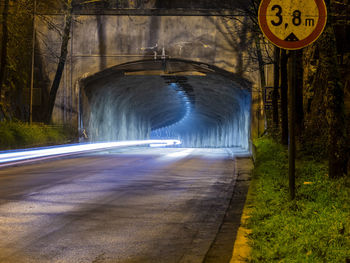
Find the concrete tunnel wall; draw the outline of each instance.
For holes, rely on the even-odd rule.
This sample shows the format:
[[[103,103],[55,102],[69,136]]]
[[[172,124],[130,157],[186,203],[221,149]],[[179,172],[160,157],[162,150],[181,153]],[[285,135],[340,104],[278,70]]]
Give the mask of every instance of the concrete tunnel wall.
[[[148,75],[132,75],[124,74],[125,66],[122,71],[116,68],[103,71],[96,75],[82,80],[81,89],[82,93],[81,106],[81,125],[87,130],[90,140],[94,141],[117,140],[128,140],[154,138],[155,139],[173,138],[182,140],[182,147],[239,147],[248,148],[250,129],[250,116],[251,92],[248,82],[226,71],[226,76],[214,71],[193,75],[189,75],[185,72],[179,75],[160,74]],[[163,62],[147,62],[136,64],[136,70],[140,70],[144,67],[149,69],[155,65],[155,70]],[[192,61],[180,63],[176,61],[170,67],[177,72],[179,65],[182,70]]]
[[[123,63],[144,59],[153,59],[155,54],[160,59],[164,50],[166,58],[172,58],[187,59],[193,61],[201,62],[216,66],[231,72],[240,74],[254,83],[259,83],[256,72],[250,68],[253,63],[247,55],[253,42],[252,37],[247,30],[249,25],[247,17],[236,17],[238,20],[217,16],[157,16],[147,15],[143,16],[111,15],[81,15],[74,13],[66,63],[55,105],[52,122],[69,124],[75,127],[79,127],[79,90],[77,86],[77,81],[87,74],[90,75]],[[60,35],[48,25],[48,21],[53,24],[64,25],[64,19],[62,15],[41,15],[36,17],[37,38],[36,51],[36,65],[35,88],[34,92],[36,96],[34,110],[35,116],[40,116],[40,102],[42,106],[47,100],[47,96],[57,68],[57,58],[60,53]]]

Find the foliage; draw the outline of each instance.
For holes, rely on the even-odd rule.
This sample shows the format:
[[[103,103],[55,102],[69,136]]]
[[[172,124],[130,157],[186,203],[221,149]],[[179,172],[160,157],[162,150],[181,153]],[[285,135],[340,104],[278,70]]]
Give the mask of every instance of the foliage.
[[[262,138],[256,141],[257,151],[257,160],[252,185],[254,193],[252,213],[247,226],[252,229],[252,233],[249,237],[252,245],[252,254],[251,262],[344,262],[350,259],[350,178],[346,177],[335,179],[328,178],[326,164],[321,162],[297,160],[296,185],[297,192],[295,201],[291,202],[288,197],[288,171],[286,150],[280,145],[267,138]]]
[[[10,1],[10,4],[7,21],[9,34],[7,45],[7,61],[5,69],[5,78],[3,90],[3,94],[4,98],[3,105],[5,111],[10,118],[14,117],[21,119],[25,119],[28,112],[28,105],[23,100],[24,89],[29,87],[30,79],[31,51],[32,21],[31,11],[32,5],[32,0],[19,0],[17,1]]]
[[[306,128],[304,132],[299,139],[300,139],[299,150],[300,154],[306,158],[313,159],[317,161],[321,160],[327,157],[327,147],[324,146],[327,145],[327,127],[321,125],[317,126],[315,122],[313,123],[306,123]]]
[[[29,118],[29,90],[31,79],[31,66],[32,54],[33,32],[33,10],[34,0],[9,0],[9,9],[7,13],[7,25],[9,37],[6,45],[7,47],[7,52],[5,70],[5,79],[3,85],[2,99],[3,99],[1,106],[5,114],[8,119],[19,119],[26,122]],[[38,1],[38,7],[39,11],[50,10],[59,10],[62,5],[62,1],[46,0],[48,1]],[[2,15],[0,18],[1,22],[5,21]],[[4,116],[0,116],[0,120],[4,118]],[[0,38],[3,37],[0,31]]]
[[[10,122],[0,122],[0,149],[10,149],[22,147],[31,147],[52,144],[58,144],[68,142],[70,138],[74,136],[69,128],[65,127],[57,126],[46,126],[41,124],[37,124],[29,125],[25,123],[12,121]]]

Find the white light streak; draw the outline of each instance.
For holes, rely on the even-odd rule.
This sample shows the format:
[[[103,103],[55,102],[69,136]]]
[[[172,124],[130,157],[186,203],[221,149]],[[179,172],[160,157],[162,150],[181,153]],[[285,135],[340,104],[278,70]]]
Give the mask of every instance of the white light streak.
[[[168,154],[164,157],[169,158],[178,158],[182,157],[182,158],[187,156],[191,154],[194,150],[195,149],[188,149],[178,152]]]
[[[43,159],[57,156],[68,155],[93,151],[118,147],[138,146],[145,145],[160,146],[164,146],[177,145],[182,143],[178,140],[135,140],[133,141],[127,141],[105,142],[100,143],[78,144],[65,145],[61,146],[45,147],[25,150],[5,151],[0,152],[0,167],[6,165],[10,163],[12,164],[16,162],[21,161],[36,159],[38,158]]]

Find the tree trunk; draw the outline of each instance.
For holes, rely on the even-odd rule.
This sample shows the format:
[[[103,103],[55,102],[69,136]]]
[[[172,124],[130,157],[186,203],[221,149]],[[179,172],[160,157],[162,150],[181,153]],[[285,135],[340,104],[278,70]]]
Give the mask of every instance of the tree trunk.
[[[5,76],[7,64],[7,54],[8,34],[8,25],[7,25],[9,6],[9,0],[5,0],[4,3],[3,11],[2,16],[2,34],[0,60],[0,111],[4,114],[2,106],[2,94],[4,86],[5,80]]]
[[[304,121],[303,100],[303,63],[302,59],[303,55],[303,51],[298,49],[297,54],[297,66],[296,95],[296,135],[299,136],[301,135],[304,129]]]
[[[337,55],[335,34],[332,25],[332,17],[328,16],[328,23],[323,34],[318,42],[320,58],[320,66],[325,76],[326,84],[324,98],[326,109],[326,118],[328,125],[328,151],[329,173],[329,178],[337,178],[342,176],[347,173],[347,164],[346,166],[347,158],[345,151],[345,125],[344,102],[344,88],[340,81],[339,64],[338,66]],[[326,3],[329,10],[333,1],[327,0]]]
[[[259,92],[263,101],[264,110],[263,108],[264,115],[263,116],[265,124],[266,126],[266,118],[265,103],[263,93],[264,89],[266,85],[266,81],[265,77],[264,66],[263,58],[260,44],[259,39],[259,37],[256,37],[255,40],[256,48],[258,63],[259,68],[261,89],[260,92]],[[264,131],[266,128],[267,127],[264,127]],[[260,105],[260,102],[259,103]]]
[[[329,172],[329,176],[332,178],[336,178],[341,176],[346,173],[346,165],[345,142],[344,133],[345,129],[344,118],[344,90],[342,85],[340,82],[339,68],[338,68],[336,47],[334,31],[332,27],[328,25],[325,30],[321,39],[319,42],[320,60],[320,67],[322,68],[325,79],[326,80],[324,97],[326,112],[326,118],[328,125],[328,150]]]
[[[288,145],[288,82],[287,67],[288,57],[286,52],[287,51],[282,49],[281,52],[281,104],[281,132],[282,130],[281,143],[284,145]]]
[[[51,87],[49,97],[48,110],[46,120],[47,124],[51,122],[52,115],[55,103],[57,92],[60,85],[60,83],[65,65],[66,60],[68,52],[68,43],[70,38],[70,34],[72,21],[72,0],[67,0],[66,5],[67,3],[67,8],[65,18],[65,25],[63,33],[61,47],[61,51],[57,68],[54,80]]]
[[[279,125],[279,113],[278,108],[279,88],[279,73],[280,53],[280,48],[276,47],[275,46],[274,53],[274,86],[272,102],[273,112],[273,122],[276,129],[278,129]]]

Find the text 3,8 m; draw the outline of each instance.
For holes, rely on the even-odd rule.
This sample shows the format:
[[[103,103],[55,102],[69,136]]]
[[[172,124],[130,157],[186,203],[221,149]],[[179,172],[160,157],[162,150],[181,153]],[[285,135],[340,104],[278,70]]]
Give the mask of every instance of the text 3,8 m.
[[[275,15],[277,17],[273,20],[271,20],[271,24],[274,26],[279,26],[283,23],[282,8],[280,5],[273,5],[271,9],[271,10],[276,12]],[[294,26],[300,26],[302,23],[302,12],[299,10],[294,10],[292,14],[292,22]],[[307,26],[314,26],[315,22],[316,21],[312,18],[306,18],[305,21],[304,25]],[[288,25],[286,22],[285,26],[287,27]]]

